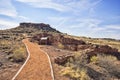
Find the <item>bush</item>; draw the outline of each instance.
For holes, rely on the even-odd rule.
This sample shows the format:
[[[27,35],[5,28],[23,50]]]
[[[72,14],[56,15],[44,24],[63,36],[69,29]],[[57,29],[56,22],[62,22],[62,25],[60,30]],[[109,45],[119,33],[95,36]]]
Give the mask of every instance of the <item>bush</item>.
[[[64,68],[62,71],[61,69],[61,73],[60,71],[61,75],[70,77],[71,79],[76,80],[89,80],[89,78],[87,74],[87,70],[85,69],[81,69],[77,68],[77,69],[71,67],[68,67]]]
[[[98,57],[97,56],[93,56],[90,58],[90,62],[95,63],[99,62],[98,61]]]
[[[60,74],[64,76],[66,76],[72,79],[73,80],[90,80],[89,76],[87,74],[87,70],[85,66],[87,63],[87,55],[84,53],[80,52],[76,52],[74,55],[74,58],[70,58],[66,64],[65,63],[65,68],[60,71]]]
[[[14,62],[23,62],[25,58],[25,56],[26,50],[24,48],[20,47],[19,48],[14,50],[12,55],[12,59],[10,59]]]
[[[78,66],[85,66],[88,62],[88,58],[87,60],[88,57],[86,53],[82,52],[76,52],[74,55],[74,60],[73,64],[77,65]]]
[[[107,55],[97,55],[98,59],[99,66],[100,64],[101,66],[104,65],[109,66],[107,65],[113,64],[116,60],[117,62],[117,58],[115,56]]]
[[[120,78],[120,65],[116,65],[115,63],[117,60],[117,58],[113,56],[102,55],[98,55],[98,60],[99,58],[98,63],[98,65],[101,67],[105,68],[111,75],[112,76],[116,76],[114,77]]]
[[[58,48],[64,49],[64,45],[62,43],[58,43],[57,47],[58,45]]]

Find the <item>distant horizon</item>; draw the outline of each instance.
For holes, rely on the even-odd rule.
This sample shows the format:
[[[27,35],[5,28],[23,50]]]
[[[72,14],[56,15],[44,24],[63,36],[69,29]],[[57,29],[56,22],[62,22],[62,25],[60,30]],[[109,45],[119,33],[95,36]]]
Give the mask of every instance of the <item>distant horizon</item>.
[[[69,34],[69,33],[67,33],[68,35],[76,36],[76,37],[86,37],[86,38],[100,38],[100,39],[103,39],[103,38],[110,38],[110,39],[120,40],[120,38],[110,38],[110,37],[91,37],[92,36],[74,35],[74,34]],[[0,30],[8,30],[9,29],[15,28],[18,27],[20,25],[20,23],[33,23],[33,22],[20,22],[16,27],[11,27],[12,28],[2,29],[0,28]],[[55,28],[51,26],[49,23],[50,27]],[[35,24],[40,24],[40,23],[35,23]],[[66,32],[62,32],[63,33],[66,34]],[[46,23],[44,23],[45,25]],[[57,30],[56,28],[55,29]],[[43,23],[43,22],[42,22]],[[59,30],[58,30],[59,31]],[[61,31],[60,31],[61,32]]]
[[[13,28],[19,25],[19,23],[23,22],[42,23],[46,23],[50,25],[52,27],[60,31],[61,32],[66,33],[71,35],[82,36],[97,38],[105,38],[120,39],[120,0],[67,0],[63,1],[59,0],[6,0],[1,0],[0,5],[0,29],[8,29]]]

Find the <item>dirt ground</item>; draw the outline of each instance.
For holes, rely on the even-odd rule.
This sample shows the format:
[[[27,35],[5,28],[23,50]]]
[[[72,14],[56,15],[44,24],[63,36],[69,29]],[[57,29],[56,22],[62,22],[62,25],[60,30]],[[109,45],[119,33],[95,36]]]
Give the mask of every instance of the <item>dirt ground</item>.
[[[52,46],[43,45],[39,47],[46,52],[47,52],[50,57],[52,64],[54,71],[53,69],[54,72],[55,80],[70,80],[70,79],[64,76],[61,76],[60,71],[60,70],[64,68],[64,67],[61,66],[56,64],[54,61],[54,58],[61,55],[71,54],[74,52],[72,51],[59,49],[53,46]]]
[[[55,80],[70,80],[70,79],[64,76],[61,76],[59,72],[61,72],[59,71],[65,67],[61,67],[60,65],[55,64],[54,59],[56,57],[61,55],[70,54],[74,53],[74,52],[67,50],[65,50],[59,49],[53,46],[48,46],[44,45],[40,47],[42,48],[41,49],[48,53],[49,57],[50,56],[52,63],[53,68],[54,70]],[[92,70],[93,70],[99,73],[103,73],[103,76],[107,76],[105,77],[108,78],[104,80],[108,80],[107,79],[110,78],[109,80],[120,80],[116,78],[115,77],[111,78],[110,77],[109,73],[102,68],[98,66],[91,64],[86,65]],[[120,62],[115,62],[116,66],[120,67],[118,66],[120,66]]]
[[[19,63],[19,64],[9,61],[6,56],[8,55],[4,53],[0,53],[0,80],[11,80],[12,78],[16,73],[19,69],[21,67],[22,63]]]
[[[26,64],[23,68],[21,72],[19,73],[15,80],[52,80],[51,74],[50,70],[51,72],[50,65],[48,59],[48,58],[45,53],[43,53],[40,49],[40,47],[36,44],[29,42],[26,38],[23,42],[28,46],[28,49],[30,53],[30,58]]]

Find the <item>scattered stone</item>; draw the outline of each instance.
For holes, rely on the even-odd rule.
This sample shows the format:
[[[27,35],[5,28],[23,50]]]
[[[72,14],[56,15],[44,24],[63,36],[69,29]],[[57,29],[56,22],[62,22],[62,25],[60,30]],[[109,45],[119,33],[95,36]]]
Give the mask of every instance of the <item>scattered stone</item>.
[[[78,40],[73,38],[69,38],[64,36],[61,34],[51,34],[44,32],[45,33],[41,33],[36,35],[32,37],[32,40],[34,40],[38,41],[39,44],[41,44],[41,39],[40,41],[41,37],[47,37],[48,39],[46,40],[48,41],[43,44],[45,44],[45,46],[47,42],[47,44],[48,45],[52,45],[57,46],[61,44],[62,44],[62,46],[63,48],[61,49],[66,49],[74,51],[84,50],[88,50],[86,53],[88,54],[89,58],[94,55],[101,54],[111,55],[116,56],[120,61],[120,51],[119,53],[118,49],[110,47],[111,46],[105,45],[99,45],[95,44],[87,43],[82,40]]]
[[[82,40],[78,40],[71,38],[67,38],[62,35],[58,34],[57,35],[45,33],[40,33],[42,34],[38,34],[32,37],[31,41],[35,41],[34,40],[38,41],[39,44],[45,44],[45,46],[47,42],[47,45],[57,45],[55,46],[59,45],[59,43],[63,44],[64,47],[65,45],[65,49],[68,49],[73,51],[77,51],[78,49],[78,45],[85,45],[86,43]],[[41,43],[43,42],[40,40],[42,37],[47,37],[48,39],[47,38],[46,42]]]

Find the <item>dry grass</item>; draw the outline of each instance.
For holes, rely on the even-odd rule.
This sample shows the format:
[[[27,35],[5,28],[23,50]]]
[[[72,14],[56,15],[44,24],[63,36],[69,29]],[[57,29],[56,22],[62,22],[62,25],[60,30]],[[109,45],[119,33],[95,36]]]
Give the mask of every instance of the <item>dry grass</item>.
[[[61,75],[69,77],[74,80],[89,80],[89,78],[87,74],[87,70],[83,68],[83,69],[76,68],[72,67],[65,67],[64,69],[60,71],[60,73]]]
[[[70,62],[67,62],[64,66],[65,68],[60,71],[60,74],[64,76],[66,76],[73,80],[90,80],[90,79],[87,73],[87,69],[84,67],[87,63],[87,58],[86,60],[87,57],[85,53],[77,52],[75,53],[74,54],[74,59],[70,58],[69,61]]]
[[[117,62],[118,61],[116,57],[112,56],[100,55],[96,56],[98,57],[98,64],[97,65],[106,69],[111,75],[112,76],[116,76],[114,77],[120,78],[120,65],[115,64],[115,62]]]
[[[25,60],[26,54],[26,49],[23,47],[18,47],[17,49],[13,50],[13,53],[11,57],[12,57],[11,61],[16,62],[23,62]]]
[[[59,43],[57,44],[58,48],[63,49],[64,49],[64,45],[61,43]]]

